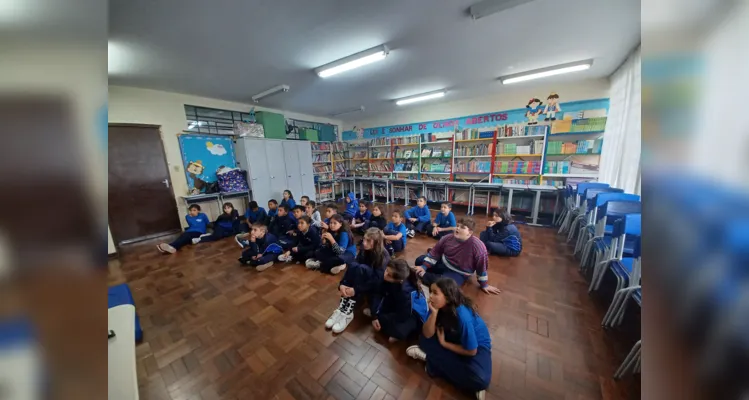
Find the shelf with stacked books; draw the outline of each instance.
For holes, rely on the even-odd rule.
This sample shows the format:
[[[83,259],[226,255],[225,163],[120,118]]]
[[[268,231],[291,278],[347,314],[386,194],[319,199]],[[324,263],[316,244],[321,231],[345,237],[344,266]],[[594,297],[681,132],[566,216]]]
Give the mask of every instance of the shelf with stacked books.
[[[605,125],[607,121],[606,117],[572,119],[553,121],[550,132],[547,136],[543,159],[544,164],[540,183],[563,188],[567,183],[578,183],[598,179],[598,173]]]
[[[324,199],[331,194],[335,192],[336,179],[338,174],[335,168],[333,148],[334,148],[334,142],[311,142],[312,157],[313,175],[315,183],[316,195],[317,199]]]
[[[369,146],[367,141],[360,141],[356,142],[343,142],[345,146],[344,149],[345,158],[343,161],[346,169],[345,173],[346,177],[357,177],[366,176],[368,173]]]

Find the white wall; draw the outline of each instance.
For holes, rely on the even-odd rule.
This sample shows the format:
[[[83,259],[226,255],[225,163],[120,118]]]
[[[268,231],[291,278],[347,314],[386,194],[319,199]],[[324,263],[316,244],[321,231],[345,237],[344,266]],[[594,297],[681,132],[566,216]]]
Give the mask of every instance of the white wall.
[[[180,215],[180,221],[185,224],[183,216],[186,212],[184,203],[179,197],[188,193],[187,183],[182,163],[177,135],[187,128],[184,105],[191,105],[236,111],[248,112],[254,105],[226,101],[182,94],[129,87],[115,86],[109,86],[109,113],[108,122],[113,123],[131,123],[157,125],[161,127],[161,134],[171,179]],[[265,108],[256,106],[256,111],[268,111],[282,114],[286,117],[316,122],[335,124],[341,132],[341,121],[285,111]],[[110,251],[114,247],[110,244]]]
[[[449,92],[444,101],[439,100],[419,106],[404,106],[400,111],[370,118],[361,119],[354,123],[347,123],[344,129],[349,130],[354,126],[366,128],[404,124],[460,117],[470,115],[501,111],[525,107],[529,99],[533,97],[545,99],[551,91],[559,93],[561,103],[572,101],[605,98],[609,98],[609,79],[584,80],[576,83],[548,85],[540,81],[532,85],[522,85],[514,88],[510,86],[501,93],[464,100],[449,101]]]

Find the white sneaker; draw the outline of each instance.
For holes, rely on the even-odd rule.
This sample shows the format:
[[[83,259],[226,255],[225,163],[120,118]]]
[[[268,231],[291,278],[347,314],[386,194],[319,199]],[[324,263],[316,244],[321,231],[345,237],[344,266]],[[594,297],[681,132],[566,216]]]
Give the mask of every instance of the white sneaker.
[[[273,266],[273,261],[270,261],[270,262],[257,266],[256,269],[259,272],[261,272]]]
[[[331,274],[335,275],[339,273],[346,268],[346,264],[344,264],[331,268]]]
[[[411,229],[407,231],[407,235],[410,239],[411,238],[415,237],[415,231],[412,229]]]
[[[362,312],[365,316],[370,317],[372,316],[370,308],[364,308],[362,311]]]
[[[407,348],[406,353],[409,356],[417,360],[426,361],[427,354],[417,345],[412,345]]]
[[[282,262],[288,262],[292,260],[292,259],[291,255],[288,255],[282,254],[278,256],[278,260]]]
[[[342,333],[354,318],[354,314],[353,310],[356,302],[350,299],[347,299],[347,303],[341,311],[337,322],[333,325],[332,330],[335,333]]]
[[[192,244],[198,244],[201,240],[201,238],[199,237],[195,238],[192,239]]]
[[[249,245],[249,241],[243,238],[243,235],[245,234],[238,234],[234,236],[236,243],[243,249]]]
[[[308,269],[310,269],[315,270],[320,268],[321,262],[317,260],[312,259],[308,259],[305,264]]]
[[[485,396],[486,392],[485,390],[481,390],[483,391],[476,392],[476,399],[479,400],[485,400]]]
[[[335,324],[338,320],[341,314],[341,309],[343,309],[345,304],[347,303],[347,299],[342,297],[340,300],[339,307],[336,309],[325,323],[326,330],[327,329],[331,329]]]

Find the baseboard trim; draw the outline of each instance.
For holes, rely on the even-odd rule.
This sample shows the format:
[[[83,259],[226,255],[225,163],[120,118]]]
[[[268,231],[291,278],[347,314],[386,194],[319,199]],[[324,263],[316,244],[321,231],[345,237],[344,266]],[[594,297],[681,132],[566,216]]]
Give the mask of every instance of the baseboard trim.
[[[182,231],[181,229],[169,230],[171,231],[162,232],[145,236],[131,239],[124,240],[118,243],[120,246],[149,240],[178,233]]]

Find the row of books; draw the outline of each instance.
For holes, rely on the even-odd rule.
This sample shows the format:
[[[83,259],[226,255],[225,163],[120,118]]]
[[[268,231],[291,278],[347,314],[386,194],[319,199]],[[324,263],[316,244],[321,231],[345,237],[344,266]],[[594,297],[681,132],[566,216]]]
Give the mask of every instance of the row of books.
[[[559,120],[552,123],[551,134],[566,133],[595,132],[604,130],[605,128],[607,117],[596,117],[598,118],[578,119],[574,120],[570,119]]]
[[[394,171],[411,171],[418,172],[418,163],[408,162],[404,163],[396,163],[394,169]]]
[[[401,187],[393,187],[392,190],[392,195],[394,198],[401,199],[405,199],[405,188]],[[415,189],[409,188],[409,200],[414,200],[418,198],[418,195]]]
[[[602,146],[602,139],[598,139],[594,140],[581,140],[574,142],[570,142],[550,141],[547,148],[547,154],[584,154],[591,153],[600,154]]]
[[[346,150],[345,148],[345,144],[346,143],[337,141],[335,142],[331,142],[333,143],[332,150],[335,152],[342,152]]]
[[[406,150],[400,149],[396,151],[395,157],[398,158],[418,158],[419,154],[418,150],[412,150],[410,149]]]
[[[444,162],[436,162],[432,163],[426,163],[422,165],[422,172],[434,172],[447,173],[451,172],[452,167],[451,164]]]
[[[570,161],[547,161],[544,166],[544,174],[548,174],[552,173],[557,174],[566,174],[570,173]]]
[[[444,149],[437,147],[432,148],[427,148],[423,149],[421,153],[421,157],[443,157],[447,158],[452,157],[452,149]]]
[[[495,165],[494,173],[506,173],[529,174],[540,174],[541,168],[541,161],[496,161],[494,167]]]
[[[442,202],[446,200],[445,197],[445,191],[442,189],[437,189],[427,188],[426,195],[426,196],[429,201],[436,202]],[[446,179],[444,178],[439,178],[442,179]]]
[[[456,172],[489,173],[491,169],[491,161],[485,161],[471,160],[469,161],[460,161],[455,163],[455,170]]]
[[[370,140],[370,146],[375,146],[388,145],[390,144],[390,140],[389,138],[381,137],[382,138],[377,138]]]
[[[315,153],[314,155],[313,153],[312,161],[315,162],[329,162],[331,161],[331,157],[330,153]]]
[[[493,151],[494,147],[494,143],[483,143],[475,145],[463,145],[455,148],[455,156],[470,156],[487,155],[491,155]]]
[[[331,165],[328,165],[323,164],[319,165],[313,165],[313,169],[315,173],[332,173],[332,169]]]
[[[424,134],[424,141],[427,142],[433,142],[443,140],[447,140],[453,138],[454,134],[453,132],[440,132],[438,133],[430,133]]]
[[[354,159],[361,159],[366,158],[368,157],[367,152],[366,150],[356,150],[358,151],[353,151],[351,157]]]
[[[311,149],[315,151],[329,151],[331,148],[331,143],[329,142],[312,142],[311,145]],[[336,143],[340,143],[342,146],[342,142],[334,142]]]
[[[344,164],[342,163],[336,163],[335,166],[335,172],[338,173],[344,173],[345,175],[346,170]]]
[[[534,125],[530,126],[520,123],[515,124],[509,124],[498,127],[498,137],[519,137],[528,136],[545,135],[548,129],[548,125]]]
[[[543,140],[535,140],[530,144],[521,145],[514,143],[506,143],[500,146],[499,147],[499,154],[507,155],[518,154],[541,154],[543,151]]]
[[[386,161],[387,162],[379,163],[371,163],[369,166],[369,171],[382,172],[391,172],[392,168],[390,163]]]
[[[370,156],[371,159],[388,159],[392,158],[392,152],[390,151],[373,149]]]
[[[455,140],[464,140],[477,139],[490,138],[494,137],[495,131],[491,130],[480,131],[476,128],[471,129],[464,129],[463,131],[455,133]]]
[[[514,179],[498,177],[494,177],[491,183],[509,184],[532,185],[536,185],[538,181],[537,178]]]
[[[408,144],[419,143],[420,141],[420,136],[418,135],[413,135],[415,136],[395,137],[391,139],[391,144]]]

